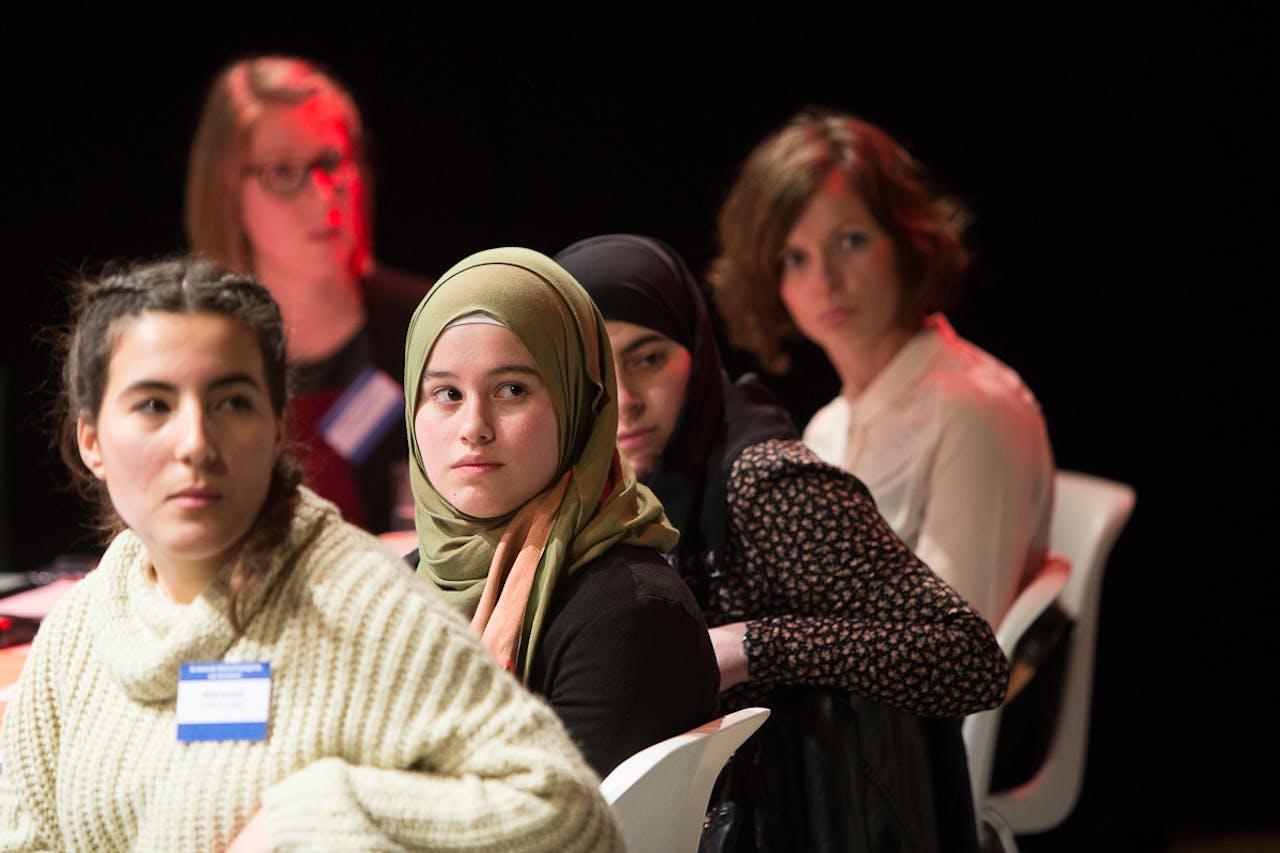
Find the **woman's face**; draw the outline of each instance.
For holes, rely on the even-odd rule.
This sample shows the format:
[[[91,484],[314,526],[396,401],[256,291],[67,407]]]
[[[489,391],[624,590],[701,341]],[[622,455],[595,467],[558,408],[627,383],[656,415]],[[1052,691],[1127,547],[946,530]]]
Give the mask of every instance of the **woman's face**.
[[[851,343],[859,347],[874,346],[880,339],[900,332],[901,292],[893,242],[877,222],[859,195],[850,188],[843,174],[836,169],[813,196],[785,239],[780,262],[780,298],[800,332],[826,350],[843,348]]]
[[[143,542],[156,569],[210,578],[234,555],[264,503],[281,444],[282,424],[272,409],[259,345],[253,334],[238,320],[221,314],[178,314],[150,311],[124,322],[111,355],[102,403],[93,423],[81,416],[77,431],[80,455],[91,472],[104,482],[116,512]]]
[[[652,329],[623,321],[609,320],[606,324],[617,372],[619,405],[618,447],[639,477],[644,478],[652,472],[663,452],[680,416],[692,366],[691,354],[684,346]]]
[[[429,482],[456,510],[475,518],[494,518],[513,512],[548,487],[559,470],[559,433],[557,412],[535,361],[512,329],[487,323],[467,323],[446,329],[436,340],[424,368],[413,430]]]
[[[254,124],[244,166],[257,171],[243,176],[240,185],[241,216],[250,246],[254,270],[275,289],[291,281],[315,282],[337,280],[351,272],[352,257],[363,237],[361,177],[349,133],[340,111],[328,98],[319,95],[295,106],[269,106]]]

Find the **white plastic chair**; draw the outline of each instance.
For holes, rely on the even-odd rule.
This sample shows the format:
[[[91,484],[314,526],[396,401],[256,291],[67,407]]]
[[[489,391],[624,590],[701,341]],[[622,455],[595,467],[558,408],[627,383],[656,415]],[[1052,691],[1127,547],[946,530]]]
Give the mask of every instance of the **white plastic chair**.
[[[1026,632],[1040,616],[1060,595],[1068,580],[1070,568],[1068,559],[1063,554],[1051,553],[1037,574],[1016,598],[996,631],[996,639],[1005,655],[1012,661],[1015,648]],[[962,732],[965,743],[974,802],[974,815],[981,816],[990,785],[999,726],[1002,717],[1003,705],[990,710],[970,715],[963,721]]]
[[[972,773],[982,774],[973,780],[977,820],[996,834],[1007,853],[1017,853],[1013,835],[1042,832],[1057,826],[1070,814],[1078,798],[1083,777],[1087,743],[1101,587],[1106,560],[1136,501],[1133,489],[1128,485],[1074,472],[1059,471],[1055,479],[1055,499],[1050,538],[1050,549],[1067,557],[1071,569],[1056,599],[1045,597],[1058,579],[1043,571],[1017,601],[996,634],[1008,654],[1031,622],[1055,599],[1072,623],[1059,713],[1044,762],[1029,781],[1008,791],[987,794],[999,717],[999,709],[966,719],[964,731]]]
[[[629,853],[693,853],[697,851],[707,806],[715,780],[733,752],[765,722],[769,709],[754,707],[740,710],[644,749],[622,762],[601,783],[602,794],[618,816]]]

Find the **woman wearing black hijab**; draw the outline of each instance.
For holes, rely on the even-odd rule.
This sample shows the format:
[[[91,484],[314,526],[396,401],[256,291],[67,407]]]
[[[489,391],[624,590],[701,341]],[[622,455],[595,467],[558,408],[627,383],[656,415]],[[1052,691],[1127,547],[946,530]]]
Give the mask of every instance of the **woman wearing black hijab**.
[[[921,777],[937,776],[939,740],[958,779],[928,780],[939,799],[970,796],[955,722],[936,732],[913,715],[955,718],[998,705],[1005,693],[1008,665],[984,619],[912,554],[880,516],[864,486],[853,475],[823,463],[800,443],[789,417],[750,376],[731,384],[721,365],[711,320],[696,281],[678,254],[660,241],[632,235],[606,235],[577,242],[555,257],[595,298],[605,319],[619,375],[619,445],[641,478],[659,497],[682,537],[672,558],[703,607],[721,670],[724,711],[759,703],[776,709],[751,758],[756,771],[737,775],[756,790],[737,793],[756,803],[754,843],[764,849],[775,839],[858,850],[854,836],[866,837],[879,849],[902,830],[920,839],[922,823],[933,823],[938,838],[950,840],[942,813],[952,808],[972,821],[967,802],[943,803],[921,794]],[[783,780],[811,776],[816,769],[844,802],[822,810],[816,791],[800,793]],[[881,761],[902,784],[899,791],[854,769]],[[872,756],[848,736],[872,722],[880,755]],[[800,767],[816,753],[823,767]]]

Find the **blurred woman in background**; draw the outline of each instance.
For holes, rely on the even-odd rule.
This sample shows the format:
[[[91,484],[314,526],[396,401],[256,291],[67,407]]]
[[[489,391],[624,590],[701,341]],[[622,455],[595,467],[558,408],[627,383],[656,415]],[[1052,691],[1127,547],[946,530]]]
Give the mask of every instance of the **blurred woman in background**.
[[[1046,560],[1054,467],[1046,429],[1038,404],[1015,372],[956,334],[941,313],[969,263],[962,241],[964,215],[956,203],[931,191],[919,164],[881,128],[840,113],[801,113],[750,154],[719,215],[720,254],[709,275],[733,342],[750,350],[768,369],[785,370],[784,340],[797,332],[822,347],[841,378],[842,393],[811,419],[803,439],[821,459],[848,469],[865,482],[885,518],[917,555],[996,627],[1023,584]]]
[[[371,252],[371,185],[360,115],[349,93],[311,62],[298,58],[270,56],[235,62],[218,74],[208,94],[191,149],[186,196],[186,225],[192,249],[233,270],[254,273],[281,305],[298,386],[288,424],[310,485],[338,505],[346,519],[376,532],[407,526],[408,518],[396,519],[397,505],[407,506],[407,478],[399,429],[404,405],[398,380],[403,370],[403,342],[409,319],[428,283],[375,264]]]

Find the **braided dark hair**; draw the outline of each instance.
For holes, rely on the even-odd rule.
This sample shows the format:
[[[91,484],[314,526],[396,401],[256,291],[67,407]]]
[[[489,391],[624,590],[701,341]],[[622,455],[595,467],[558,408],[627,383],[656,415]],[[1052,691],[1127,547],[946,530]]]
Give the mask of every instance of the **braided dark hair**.
[[[191,256],[129,266],[98,278],[77,281],[72,299],[72,326],[58,343],[63,358],[59,450],[77,489],[95,511],[95,526],[108,540],[126,527],[113,506],[104,483],[93,475],[81,458],[77,441],[77,421],[95,422],[103,402],[109,366],[118,339],[130,322],[149,311],[179,314],[214,314],[236,318],[253,334],[259,344],[269,399],[276,418],[283,418],[288,400],[288,376],[284,329],[279,310],[268,291],[249,276],[234,274],[215,264]],[[268,494],[248,534],[230,581],[232,622],[238,632],[237,605],[267,571],[275,551],[287,533],[297,504],[301,470],[288,451],[281,451],[273,469]]]

